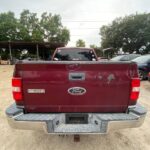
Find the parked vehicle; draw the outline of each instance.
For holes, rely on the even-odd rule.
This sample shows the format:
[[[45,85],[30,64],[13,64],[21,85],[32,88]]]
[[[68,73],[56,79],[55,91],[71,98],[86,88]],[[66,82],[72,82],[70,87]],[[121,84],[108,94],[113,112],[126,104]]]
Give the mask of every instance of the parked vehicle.
[[[133,61],[137,63],[139,72],[139,76],[141,80],[148,78],[148,74],[150,71],[150,55],[148,54],[149,55],[144,55],[133,60]]]
[[[115,57],[110,60],[114,61],[130,61],[136,58],[142,56],[139,54],[128,54],[126,55],[120,55]]]
[[[148,81],[150,81],[150,71],[148,74]]]
[[[15,103],[8,107],[5,114],[8,116],[8,122],[13,128],[22,129],[43,130],[48,133],[63,134],[86,134],[96,133],[103,134],[116,129],[139,127],[143,122],[147,112],[143,106],[137,104],[139,93],[140,81],[138,77],[137,64],[134,62],[114,62],[106,61],[102,62],[97,60],[97,56],[93,49],[83,48],[57,48],[52,58],[53,61],[19,61],[15,66],[12,82],[13,92],[13,96]]]

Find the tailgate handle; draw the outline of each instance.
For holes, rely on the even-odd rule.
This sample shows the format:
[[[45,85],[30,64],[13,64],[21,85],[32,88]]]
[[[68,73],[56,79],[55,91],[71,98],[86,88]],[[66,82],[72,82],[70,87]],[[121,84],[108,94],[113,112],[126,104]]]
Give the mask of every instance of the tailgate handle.
[[[69,73],[69,80],[74,80],[75,81],[80,80],[78,81],[85,80],[85,73]]]

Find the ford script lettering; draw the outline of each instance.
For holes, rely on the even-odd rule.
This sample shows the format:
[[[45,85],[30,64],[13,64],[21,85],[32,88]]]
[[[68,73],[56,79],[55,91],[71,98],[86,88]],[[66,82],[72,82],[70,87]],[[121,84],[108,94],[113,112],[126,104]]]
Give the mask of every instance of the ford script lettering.
[[[81,87],[73,87],[68,89],[68,93],[72,95],[82,95],[86,93],[86,89]]]

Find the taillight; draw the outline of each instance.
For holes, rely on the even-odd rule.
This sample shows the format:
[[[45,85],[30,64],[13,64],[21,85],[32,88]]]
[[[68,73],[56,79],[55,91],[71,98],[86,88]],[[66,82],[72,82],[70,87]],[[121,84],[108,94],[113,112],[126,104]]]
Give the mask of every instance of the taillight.
[[[138,99],[140,90],[140,79],[138,78],[133,78],[131,82],[131,89],[130,98],[132,101],[136,101]]]
[[[12,78],[12,87],[13,97],[15,101],[21,101],[22,99],[22,82],[21,78],[14,78],[16,77]]]

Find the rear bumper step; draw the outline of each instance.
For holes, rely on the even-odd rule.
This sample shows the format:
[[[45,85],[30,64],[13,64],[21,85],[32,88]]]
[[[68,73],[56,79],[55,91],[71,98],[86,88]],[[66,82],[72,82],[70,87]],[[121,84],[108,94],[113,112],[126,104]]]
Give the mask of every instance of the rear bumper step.
[[[137,105],[133,108],[129,108],[129,112],[128,114],[122,113],[91,113],[85,114],[83,113],[79,114],[79,113],[71,115],[71,114],[60,113],[54,114],[56,113],[45,113],[47,114],[41,113],[36,113],[24,114],[22,109],[17,108],[15,104],[12,104],[11,106],[7,108],[6,113],[10,126],[17,129],[36,130],[43,130],[47,133],[53,134],[88,134],[86,133],[93,134],[105,134],[112,130],[127,128],[133,128],[141,126],[143,123],[147,112],[145,108],[140,105]],[[68,116],[70,116],[70,123],[68,120]]]

